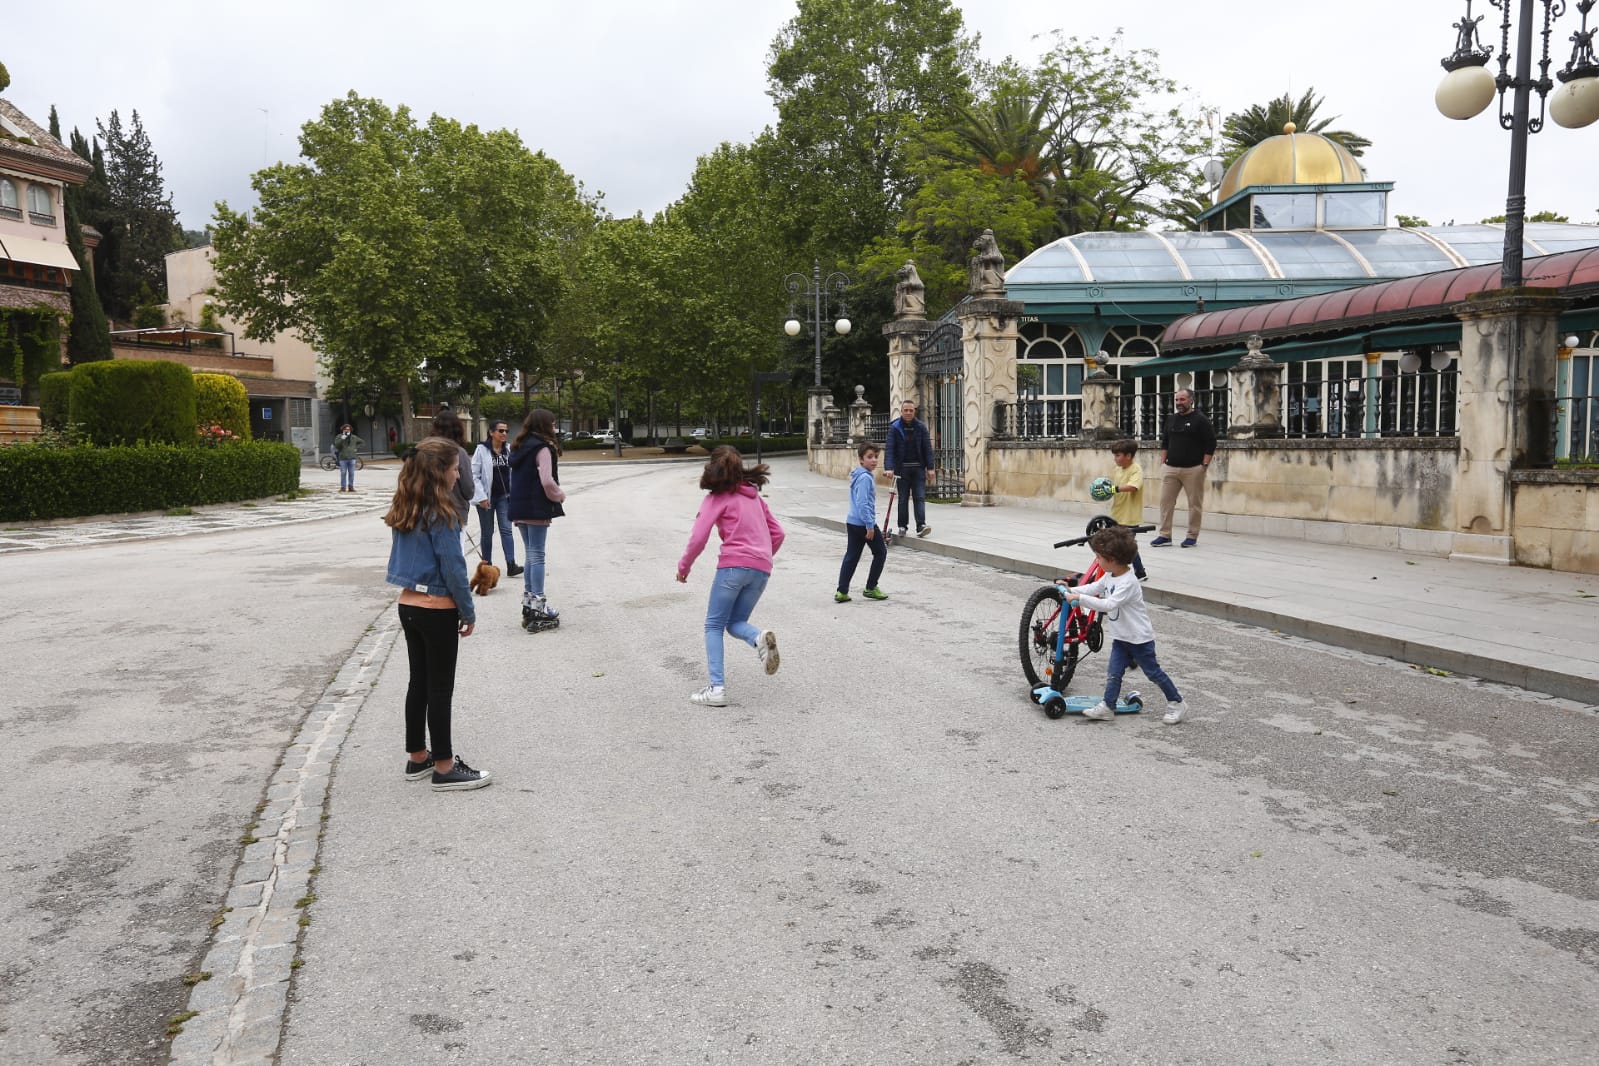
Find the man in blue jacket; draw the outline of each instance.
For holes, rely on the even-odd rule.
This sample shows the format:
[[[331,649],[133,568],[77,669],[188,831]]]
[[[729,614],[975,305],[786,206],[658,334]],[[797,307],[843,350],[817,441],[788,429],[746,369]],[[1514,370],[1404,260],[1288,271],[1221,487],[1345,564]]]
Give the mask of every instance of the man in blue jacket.
[[[902,536],[907,532],[908,503],[913,499],[917,536],[927,536],[932,528],[926,523],[925,498],[927,480],[936,473],[934,453],[928,426],[916,418],[917,405],[911,400],[904,400],[901,407],[901,417],[892,421],[888,427],[884,461],[885,472],[891,477],[900,477],[898,504],[898,533]]]

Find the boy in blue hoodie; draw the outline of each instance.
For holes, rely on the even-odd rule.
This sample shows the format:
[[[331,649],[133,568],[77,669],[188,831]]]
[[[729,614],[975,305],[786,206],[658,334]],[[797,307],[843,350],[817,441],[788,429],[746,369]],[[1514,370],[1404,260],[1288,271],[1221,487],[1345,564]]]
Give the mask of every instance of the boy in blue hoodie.
[[[873,444],[862,444],[858,450],[860,465],[851,472],[849,512],[846,517],[848,544],[841,568],[835,602],[842,603],[851,601],[848,590],[860,560],[863,549],[869,547],[873,555],[864,595],[868,599],[885,600],[889,597],[877,587],[886,559],[886,548],[875,518],[875,471],[879,462],[879,449]]]

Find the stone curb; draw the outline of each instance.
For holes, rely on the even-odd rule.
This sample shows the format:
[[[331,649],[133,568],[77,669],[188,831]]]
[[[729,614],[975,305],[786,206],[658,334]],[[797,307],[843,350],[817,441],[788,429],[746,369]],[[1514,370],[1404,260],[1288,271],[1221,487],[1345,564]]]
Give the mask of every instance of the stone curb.
[[[1273,630],[1282,633],[1380,657],[1505,684],[1587,704],[1593,703],[1593,686],[1590,678],[1471,653],[1433,643],[1394,638],[1375,631],[1361,630],[1182,592],[1145,586],[1145,597],[1148,603]],[[1061,568],[939,542],[911,537],[897,542],[900,546],[1048,580],[1061,575]],[[839,533],[845,532],[845,524],[837,520],[813,516],[798,516],[798,521]]]
[[[256,838],[241,853],[211,945],[199,970],[212,976],[193,985],[186,1010],[192,1013],[171,1043],[168,1062],[177,1066],[267,1064],[274,1060],[281,1037],[297,948],[319,850],[331,770],[351,726],[384,665],[399,632],[397,611],[391,605],[369,629],[301,724],[269,782],[252,831]]]

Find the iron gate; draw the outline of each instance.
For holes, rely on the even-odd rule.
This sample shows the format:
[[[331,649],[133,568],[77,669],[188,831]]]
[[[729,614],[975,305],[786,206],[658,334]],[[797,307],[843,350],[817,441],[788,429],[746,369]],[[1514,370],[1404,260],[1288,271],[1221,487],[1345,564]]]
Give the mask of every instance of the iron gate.
[[[952,319],[941,323],[932,330],[917,356],[918,385],[923,404],[922,415],[930,428],[937,470],[936,476],[927,487],[927,496],[942,499],[958,499],[962,494],[965,481],[962,411],[962,382],[964,362],[961,323]]]

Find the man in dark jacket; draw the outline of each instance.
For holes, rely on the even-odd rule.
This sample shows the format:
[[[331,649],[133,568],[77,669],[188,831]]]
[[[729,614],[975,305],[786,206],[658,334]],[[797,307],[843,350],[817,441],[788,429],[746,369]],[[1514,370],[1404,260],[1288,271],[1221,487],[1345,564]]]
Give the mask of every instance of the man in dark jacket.
[[[1159,531],[1151,543],[1152,547],[1169,545],[1172,541],[1171,534],[1178,492],[1186,494],[1189,510],[1187,533],[1180,546],[1187,548],[1196,546],[1200,529],[1206,477],[1216,449],[1216,434],[1205,416],[1194,409],[1192,391],[1180,388],[1174,395],[1174,413],[1169,417],[1161,439],[1162,472]]]
[[[916,418],[917,404],[906,399],[901,405],[901,417],[892,421],[887,429],[884,468],[887,476],[900,478],[898,505],[898,533],[902,536],[907,532],[908,504],[913,499],[917,536],[927,536],[932,528],[926,523],[925,498],[927,480],[935,473],[935,459],[928,426]]]

